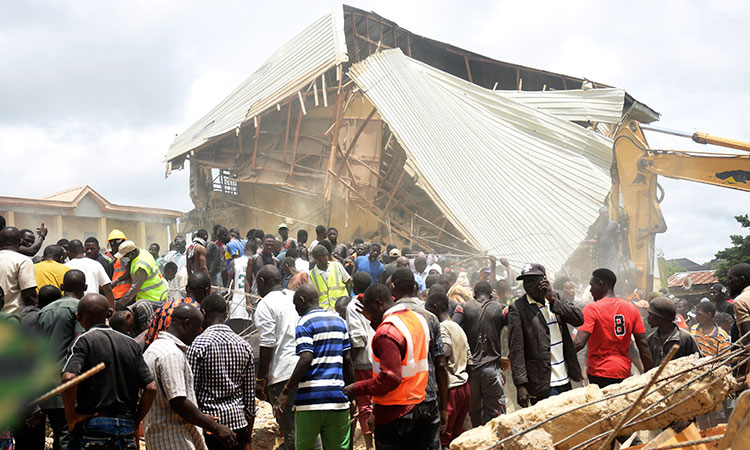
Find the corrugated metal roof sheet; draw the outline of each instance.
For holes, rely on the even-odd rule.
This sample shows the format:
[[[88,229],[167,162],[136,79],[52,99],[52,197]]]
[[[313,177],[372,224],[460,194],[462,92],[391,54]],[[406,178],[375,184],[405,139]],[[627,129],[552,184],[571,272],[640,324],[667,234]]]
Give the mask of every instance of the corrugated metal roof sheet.
[[[344,25],[343,8],[340,4],[332,13],[320,18],[310,26],[280,48],[257,70],[226,98],[203,117],[178,136],[170,147],[165,160],[170,160],[199,146],[209,139],[223,134],[237,127],[247,119],[251,119],[289,96],[311,84],[312,80],[338,64],[348,61]]]
[[[521,102],[528,106],[541,110],[570,121],[583,121],[613,123],[618,123],[622,118],[625,96],[625,90],[616,88],[607,88],[603,89],[597,89],[554,91],[495,91],[499,95]]]
[[[700,271],[680,272],[674,274],[668,278],[668,287],[684,287],[685,279],[689,278],[693,285],[707,285],[717,283],[720,281],[713,270],[706,271]]]
[[[380,52],[353,66],[349,74],[388,124],[409,157],[408,162],[419,177],[418,182],[441,210],[474,247],[508,259],[516,268],[531,261],[543,263],[551,274],[557,272],[586,234],[588,228],[594,221],[611,184],[608,172],[611,161],[611,140],[565,120],[457,78],[406,57],[399,49]]]

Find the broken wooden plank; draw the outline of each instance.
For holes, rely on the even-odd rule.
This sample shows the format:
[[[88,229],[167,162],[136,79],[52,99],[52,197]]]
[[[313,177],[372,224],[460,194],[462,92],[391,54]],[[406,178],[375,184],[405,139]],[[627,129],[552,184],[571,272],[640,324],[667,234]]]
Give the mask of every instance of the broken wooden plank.
[[[297,150],[299,142],[301,124],[303,115],[301,110],[298,116],[298,120],[296,126],[292,157],[289,172],[289,176],[293,175],[296,160]]]
[[[257,117],[257,121],[255,130],[254,147],[251,165],[254,170],[256,167],[256,157],[258,146],[260,127],[261,121],[259,117]]]

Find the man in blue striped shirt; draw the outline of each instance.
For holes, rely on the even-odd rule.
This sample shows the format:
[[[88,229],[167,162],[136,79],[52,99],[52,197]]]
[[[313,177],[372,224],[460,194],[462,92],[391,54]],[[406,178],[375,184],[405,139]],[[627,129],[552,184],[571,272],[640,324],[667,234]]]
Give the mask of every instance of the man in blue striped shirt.
[[[311,284],[304,284],[296,291],[293,300],[296,309],[300,316],[296,329],[296,352],[300,359],[277,401],[276,412],[283,411],[288,399],[288,393],[298,387],[295,401],[295,450],[313,450],[317,435],[321,436],[323,446],[327,450],[337,449],[348,450],[350,441],[350,402],[343,390],[344,386],[354,382],[354,371],[350,353],[350,342],[345,322],[336,314],[326,311],[319,306],[317,292]]]

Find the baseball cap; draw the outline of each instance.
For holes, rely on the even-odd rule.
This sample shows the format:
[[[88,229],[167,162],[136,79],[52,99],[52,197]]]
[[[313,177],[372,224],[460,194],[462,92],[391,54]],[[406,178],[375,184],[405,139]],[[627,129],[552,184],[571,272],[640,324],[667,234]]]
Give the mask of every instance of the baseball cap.
[[[286,223],[280,223],[277,228],[278,229],[288,229],[288,227]]]
[[[662,297],[657,297],[651,300],[648,309],[648,313],[652,314],[665,320],[671,321],[675,319],[676,315],[676,306],[673,300],[666,297],[660,296]]]
[[[114,258],[121,258],[125,255],[131,252],[137,248],[135,243],[131,240],[127,240],[120,244],[118,251],[119,250],[114,256],[116,257]]]
[[[535,263],[527,263],[522,269],[520,275],[515,279],[520,280],[524,278],[532,276],[546,276],[546,272],[545,268],[541,264]]]
[[[395,248],[394,249],[390,249],[392,250],[387,254],[391,257],[400,257],[401,255],[401,251]]]

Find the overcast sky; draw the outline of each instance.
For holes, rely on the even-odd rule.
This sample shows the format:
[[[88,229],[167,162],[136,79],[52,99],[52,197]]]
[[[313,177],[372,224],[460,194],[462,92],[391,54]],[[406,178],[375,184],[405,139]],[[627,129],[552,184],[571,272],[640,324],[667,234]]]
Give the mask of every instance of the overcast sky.
[[[4,185],[2,195],[38,197],[76,185],[89,184],[114,203],[191,210],[187,171],[177,172],[164,180],[164,156],[174,137],[220,101],[263,62],[275,49],[335,6],[336,2],[160,1],[111,2],[97,1],[62,2],[4,2],[0,10],[0,146],[4,159],[0,172]],[[688,131],[701,131],[750,141],[749,36],[750,2],[734,1],[671,2],[632,1],[616,6],[595,1],[569,2],[500,1],[480,2],[430,1],[408,2],[400,1],[351,1],[352,5],[379,13],[411,31],[502,60],[589,79],[620,87],[662,114],[659,126]],[[668,258],[687,257],[700,263],[711,259],[716,251],[729,245],[729,234],[742,232],[733,217],[749,211],[750,197],[742,192],[662,179],[666,194],[662,207],[670,231],[656,239]],[[705,149],[684,139],[648,135],[652,148]]]

